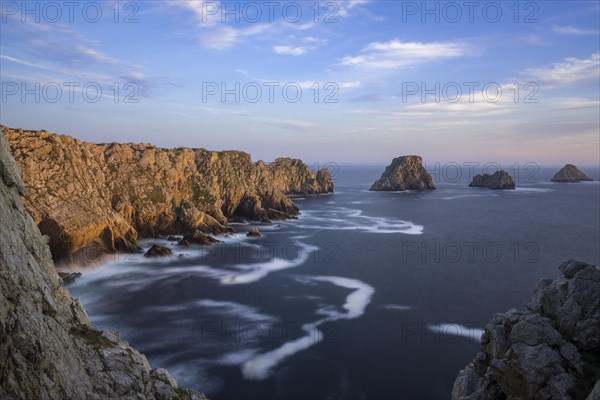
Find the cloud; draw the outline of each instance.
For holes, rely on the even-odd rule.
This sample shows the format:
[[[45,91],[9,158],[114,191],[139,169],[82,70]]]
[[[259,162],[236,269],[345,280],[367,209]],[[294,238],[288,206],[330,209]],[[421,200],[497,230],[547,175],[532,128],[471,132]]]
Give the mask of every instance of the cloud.
[[[413,42],[403,42],[397,39],[386,42],[374,42],[369,44],[362,50],[362,54],[354,56],[348,56],[343,58],[340,64],[345,66],[349,66],[372,69],[379,69],[390,70],[430,62],[446,59],[460,57],[468,54],[470,49],[466,44],[459,42],[433,42],[429,43]]]
[[[568,84],[583,80],[600,78],[600,53],[592,53],[589,58],[584,59],[580,59],[572,57],[566,58],[563,62],[555,63],[550,66],[538,68],[532,68],[524,70],[524,74],[529,77],[528,79],[533,80],[540,85],[544,85],[548,87],[554,87]]]
[[[597,30],[593,30],[581,29],[576,27],[570,26],[563,26],[555,25],[552,27],[552,31],[556,33],[570,35],[598,35],[600,32]]]
[[[273,50],[276,54],[286,55],[299,56],[305,54],[309,51],[310,48],[306,47],[302,47],[282,46],[275,46],[274,45]]]
[[[346,17],[350,15],[352,10],[353,9],[358,6],[369,3],[371,1],[369,0],[346,0],[342,1],[338,1],[336,2],[339,8],[338,14],[343,17]]]

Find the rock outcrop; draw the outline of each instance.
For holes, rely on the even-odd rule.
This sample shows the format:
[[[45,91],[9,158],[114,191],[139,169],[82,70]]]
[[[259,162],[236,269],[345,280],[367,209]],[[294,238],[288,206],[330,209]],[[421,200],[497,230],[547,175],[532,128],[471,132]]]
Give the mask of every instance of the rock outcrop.
[[[60,279],[53,265],[47,239],[41,235],[34,221],[27,212],[20,195],[24,193],[25,186],[19,175],[17,164],[10,154],[9,145],[4,135],[0,133],[0,366],[0,399],[89,399],[93,400],[122,399],[206,399],[203,395],[179,389],[174,379],[164,369],[152,369],[146,358],[123,341],[116,332],[98,330],[92,326],[84,309],[60,284]]]
[[[539,400],[597,400],[600,386],[600,270],[596,267],[582,262],[570,260],[560,266],[561,276],[555,280],[543,279],[537,285],[527,303],[525,311],[512,310],[506,313],[496,315],[486,327],[481,339],[481,348],[474,361],[458,374],[452,394],[453,400],[472,400],[495,399],[518,400],[522,399]]]
[[[413,155],[408,155],[399,157],[393,159],[391,164],[385,170],[380,179],[371,186],[370,191],[401,191],[412,190],[416,191],[433,190],[435,186],[431,175],[427,172],[422,163],[422,157]]]
[[[556,182],[574,182],[589,181],[593,180],[589,178],[581,171],[575,166],[571,164],[566,164],[563,168],[555,174],[551,181]]]
[[[151,246],[151,247],[144,255],[144,257],[149,258],[156,258],[167,257],[173,255],[173,251],[169,248],[155,244]]]
[[[41,131],[28,131],[2,127],[10,143],[14,157],[20,166],[28,193],[25,199],[25,205],[43,234],[50,237],[50,247],[55,261],[61,263],[84,263],[92,261],[106,253],[140,251],[137,242],[138,237],[155,237],[159,235],[182,234],[198,231],[215,234],[225,231],[230,217],[241,217],[256,220],[289,218],[299,214],[299,209],[286,195],[296,194],[326,193],[333,191],[331,174],[325,170],[314,172],[299,160],[280,158],[269,164],[262,162],[253,163],[249,154],[237,151],[212,151],[186,148],[164,149],[147,144],[99,144],[82,142],[68,136]]]
[[[491,189],[498,190],[506,190],[515,189],[515,184],[511,176],[505,171],[501,170],[491,174],[476,175],[473,179],[469,186],[470,187],[478,187]]]

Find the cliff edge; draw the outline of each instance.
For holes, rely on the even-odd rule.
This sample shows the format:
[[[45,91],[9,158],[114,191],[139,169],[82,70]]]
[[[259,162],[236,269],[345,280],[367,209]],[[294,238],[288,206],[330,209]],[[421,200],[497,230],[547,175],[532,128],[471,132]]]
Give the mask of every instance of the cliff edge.
[[[473,362],[460,372],[455,382],[452,394],[452,400],[474,400],[495,399],[518,400],[522,399],[539,400],[599,400],[600,394],[600,271],[597,267],[583,262],[571,260],[560,265],[561,276],[555,280],[543,279],[536,286],[526,305],[526,311],[512,310],[495,316],[486,327],[481,339],[481,347]]]
[[[164,149],[148,144],[101,144],[81,142],[69,136],[54,134],[44,131],[28,131],[2,127],[10,143],[12,152],[20,167],[27,192],[24,204],[43,234],[49,236],[51,252],[56,263],[83,263],[90,262],[107,253],[139,251],[137,237],[192,233],[198,231],[215,234],[227,230],[228,218],[237,217],[259,220],[290,218],[298,214],[299,210],[287,195],[298,194],[328,193],[334,190],[331,174],[326,169],[314,172],[300,160],[281,158],[270,164],[261,161],[253,163],[249,154],[237,151],[212,151],[186,148]]]
[[[25,193],[25,186],[19,174],[19,169],[9,150],[9,145],[4,135],[0,133],[0,372],[0,399],[161,399],[206,399],[201,394],[179,389],[176,382],[166,370],[152,368],[145,357],[122,340],[117,332],[98,330],[92,326],[85,311],[78,300],[72,298],[69,292],[60,286],[60,279],[55,270],[47,242],[26,210],[20,195]]]

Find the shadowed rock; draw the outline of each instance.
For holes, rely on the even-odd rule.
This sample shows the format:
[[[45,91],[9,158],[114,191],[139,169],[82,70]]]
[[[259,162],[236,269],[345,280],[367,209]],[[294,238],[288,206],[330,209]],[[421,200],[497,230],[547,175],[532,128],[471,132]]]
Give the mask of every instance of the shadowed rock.
[[[589,181],[593,180],[589,178],[581,171],[575,166],[571,164],[566,164],[562,169],[555,174],[551,181],[556,182],[574,182]]]
[[[473,179],[469,186],[470,187],[478,187],[491,189],[498,190],[506,190],[515,189],[515,184],[511,176],[505,171],[501,170],[491,174],[476,175]]]
[[[392,162],[385,170],[380,179],[371,186],[370,191],[400,191],[413,190],[418,191],[431,190],[435,189],[435,185],[431,176],[424,167],[420,156],[410,155],[394,158]]]
[[[27,211],[20,196],[24,191],[15,160],[10,156],[7,139],[0,132],[0,395],[0,399],[22,400],[41,399],[87,399],[91,400],[120,399],[131,400],[152,399],[206,399],[202,394],[180,389],[166,370],[153,368],[145,357],[122,340],[117,332],[99,330],[92,326],[82,305],[63,287],[52,260],[47,238],[43,236]]]
[[[144,255],[144,257],[149,258],[157,258],[169,256],[173,255],[173,253],[171,249],[166,247],[154,244]]]
[[[252,228],[247,234],[248,237],[260,237],[261,235],[261,234],[258,228]]]
[[[473,362],[460,372],[455,382],[452,395],[452,400],[517,399],[544,400],[597,400],[600,389],[600,294],[600,271],[597,267],[583,262],[571,260],[560,265],[561,276],[555,280],[543,279],[536,286],[526,305],[526,311],[513,310],[495,316],[486,327],[481,339],[481,347]]]

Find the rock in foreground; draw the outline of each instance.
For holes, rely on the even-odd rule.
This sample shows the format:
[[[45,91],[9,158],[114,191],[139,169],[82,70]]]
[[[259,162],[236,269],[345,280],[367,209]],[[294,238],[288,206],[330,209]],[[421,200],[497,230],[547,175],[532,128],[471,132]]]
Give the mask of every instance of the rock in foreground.
[[[561,170],[556,173],[551,181],[556,182],[574,182],[589,181],[593,180],[589,178],[581,171],[575,166],[571,164],[566,164]]]
[[[505,171],[501,170],[502,171],[498,171],[491,175],[490,174],[476,175],[473,179],[469,186],[470,187],[476,187],[487,188],[497,190],[506,190],[515,189],[515,184],[511,176]]]
[[[116,399],[136,400],[143,399],[205,399],[204,395],[179,389],[174,379],[164,369],[153,369],[144,356],[132,348],[113,331],[100,331],[92,326],[82,305],[63,287],[53,264],[46,236],[42,236],[34,221],[27,212],[20,196],[24,188],[16,163],[10,154],[7,139],[0,132],[0,386],[0,399],[20,400],[43,399],[86,399],[93,400]]]
[[[561,276],[555,280],[543,279],[536,286],[526,305],[526,311],[512,310],[506,313],[496,315],[486,327],[481,339],[481,347],[473,362],[460,372],[454,385],[452,400],[474,400],[495,399],[518,400],[522,399],[537,400],[598,400],[597,395],[591,393],[595,389],[600,392],[600,272],[596,266],[571,260],[560,265]]]
[[[435,189],[432,177],[423,166],[421,156],[408,155],[395,158],[392,162],[385,170],[380,179],[371,186],[370,191],[402,191],[411,190],[418,191],[431,190]]]

